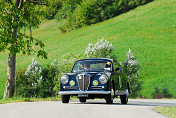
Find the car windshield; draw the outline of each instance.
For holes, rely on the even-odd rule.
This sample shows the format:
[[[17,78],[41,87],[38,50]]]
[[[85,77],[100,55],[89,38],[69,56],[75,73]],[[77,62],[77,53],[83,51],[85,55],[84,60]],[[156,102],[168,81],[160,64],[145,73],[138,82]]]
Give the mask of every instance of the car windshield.
[[[74,66],[72,72],[76,72],[89,71],[93,72],[94,71],[101,71],[99,72],[104,71],[112,71],[112,63],[110,61],[102,60],[85,60],[87,61],[83,60],[85,61],[77,61]]]

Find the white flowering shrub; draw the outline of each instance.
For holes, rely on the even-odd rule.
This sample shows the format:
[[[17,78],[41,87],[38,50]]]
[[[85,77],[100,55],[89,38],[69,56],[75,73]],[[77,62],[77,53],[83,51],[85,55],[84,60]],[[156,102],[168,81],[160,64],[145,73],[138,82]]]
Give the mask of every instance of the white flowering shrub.
[[[81,59],[82,54],[81,56],[81,54],[77,54],[76,52],[72,52],[71,54],[70,52],[66,54],[56,62],[56,60],[52,62],[52,65],[58,66],[59,73],[55,79],[55,85],[54,89],[57,93],[60,89],[60,80],[61,76],[65,74],[66,73],[67,73],[71,72],[72,68],[73,68],[74,64],[77,60]]]
[[[50,97],[56,95],[54,90],[55,84],[54,80],[55,78],[58,74],[59,73],[58,68],[57,60],[54,60],[51,65],[47,65],[43,66],[33,59],[32,58],[32,62],[24,72],[24,70],[20,71],[17,73],[16,82],[16,94],[17,96],[26,97],[42,97],[42,98],[46,97]]]
[[[30,64],[25,72],[26,80],[26,85],[25,85],[27,90],[25,91],[29,93],[29,96],[26,92],[26,97],[37,97],[39,92],[39,85],[42,79],[42,65],[38,63],[38,62],[33,59],[32,58],[32,63]]]
[[[97,58],[109,58],[112,50],[113,49],[112,45],[113,44],[108,42],[110,41],[104,40],[104,38],[100,40],[98,40],[98,42],[94,44],[90,43],[89,43],[88,47],[85,52],[86,56],[90,58],[90,57]]]
[[[72,52],[74,53],[69,53],[65,54],[62,58],[59,59],[58,64],[60,72],[61,73],[66,73],[71,72],[73,66],[75,62],[81,58],[81,55],[76,53],[77,52]]]
[[[123,72],[124,70],[124,72],[128,77],[130,81],[130,91],[132,92],[131,95],[133,97],[137,97],[138,95],[137,96],[137,91],[139,91],[140,87],[140,83],[138,79],[139,75],[139,66],[140,68],[139,63],[138,61],[134,55],[134,52],[133,54],[129,48],[129,52],[128,50],[126,57],[127,55],[127,58],[125,62],[124,63]]]
[[[58,66],[58,60],[56,59],[54,59],[51,64],[51,66],[56,67]]]
[[[32,63],[30,64],[25,72],[25,74],[27,78],[31,83],[32,88],[33,87],[37,87],[40,82],[42,78],[42,65],[41,65],[36,61],[33,59],[32,58]]]

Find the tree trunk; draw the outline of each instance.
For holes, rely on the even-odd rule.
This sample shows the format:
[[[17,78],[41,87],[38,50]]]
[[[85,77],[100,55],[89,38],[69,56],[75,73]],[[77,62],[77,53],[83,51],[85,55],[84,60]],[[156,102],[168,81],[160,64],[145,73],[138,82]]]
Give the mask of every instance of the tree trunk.
[[[9,52],[8,60],[7,75],[6,86],[5,84],[4,98],[3,97],[4,101],[7,97],[8,98],[12,97],[14,93],[15,83],[15,75],[16,61],[16,54],[10,54]],[[13,32],[14,40],[18,39],[17,38],[17,29],[18,31],[17,27]]]
[[[8,61],[7,74],[6,87],[5,85],[4,99],[12,97],[14,93],[15,83],[15,72],[16,58],[16,54],[15,54],[10,55],[9,53]]]
[[[16,53],[14,54],[10,54],[9,52],[8,60],[7,75],[6,86],[5,84],[4,98],[2,99],[6,100],[4,99],[9,98],[13,96],[15,88],[15,76],[16,60]],[[21,8],[23,4],[23,0],[16,0],[15,2],[15,6],[18,10],[19,9]],[[13,35],[15,42],[17,39],[17,34],[18,28],[17,26],[14,30],[13,28]]]

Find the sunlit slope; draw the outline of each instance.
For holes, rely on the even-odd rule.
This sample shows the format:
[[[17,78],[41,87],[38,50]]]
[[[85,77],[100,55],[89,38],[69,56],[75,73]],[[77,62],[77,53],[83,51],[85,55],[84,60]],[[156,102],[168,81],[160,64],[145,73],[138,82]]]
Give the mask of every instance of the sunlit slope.
[[[44,21],[39,29],[33,31],[34,36],[44,41],[47,49],[49,60],[43,60],[34,56],[22,56],[18,55],[17,62],[17,69],[26,67],[31,62],[31,58],[36,58],[40,63],[44,64],[48,64],[54,59],[60,57],[64,54],[68,52],[83,52],[87,46],[89,42],[95,43],[99,39],[104,38],[112,43],[114,47],[113,53],[118,55],[118,60],[122,62],[125,60],[126,52],[128,51],[129,47],[135,54],[140,63],[141,67],[140,71],[141,75],[140,79],[143,80],[143,84],[142,89],[140,92],[142,96],[151,97],[154,91],[154,87],[158,87],[161,89],[168,88],[169,92],[176,97],[176,91],[175,87],[176,79],[176,18],[176,1],[172,0],[155,0],[155,1],[143,6],[141,6],[129,12],[116,17],[101,23],[96,24],[88,27],[79,29],[71,32],[70,33],[60,34],[58,29],[59,23],[53,20],[51,21]],[[7,53],[0,53],[0,83],[0,98],[2,98],[5,80],[6,79]]]

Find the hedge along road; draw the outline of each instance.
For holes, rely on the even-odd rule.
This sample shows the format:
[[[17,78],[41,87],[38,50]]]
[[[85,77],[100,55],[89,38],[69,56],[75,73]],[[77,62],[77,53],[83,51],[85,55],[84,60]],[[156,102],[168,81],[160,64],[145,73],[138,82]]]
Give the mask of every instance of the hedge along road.
[[[55,101],[35,102],[28,102],[16,103],[0,104],[0,118],[164,118],[166,117],[162,115],[153,110],[155,108],[153,107],[162,106],[176,106],[176,100],[150,100],[130,99],[128,104],[127,105],[123,105],[121,104],[119,99],[115,99],[114,104],[110,105],[109,104],[105,104],[105,100],[89,100],[84,104],[78,102],[78,100],[70,101],[70,103],[68,104],[64,104],[60,102],[62,101]]]

